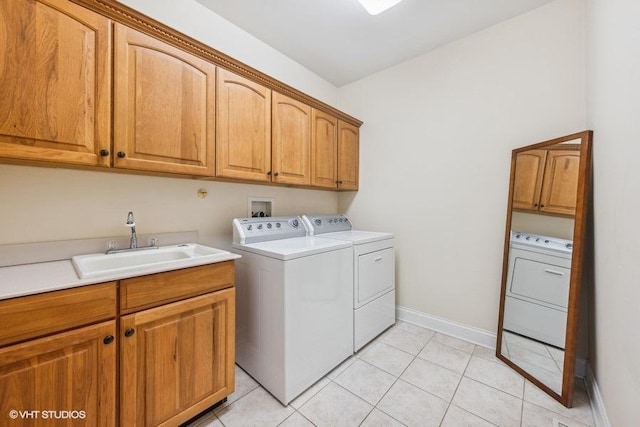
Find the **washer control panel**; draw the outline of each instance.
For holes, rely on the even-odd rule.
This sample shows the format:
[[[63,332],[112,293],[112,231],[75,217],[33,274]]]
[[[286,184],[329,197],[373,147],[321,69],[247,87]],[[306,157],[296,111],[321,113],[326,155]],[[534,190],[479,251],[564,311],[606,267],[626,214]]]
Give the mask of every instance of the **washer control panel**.
[[[333,232],[348,231],[352,230],[352,225],[347,216],[340,214],[334,215],[303,215],[302,219],[305,223],[305,225],[309,230],[309,234],[314,235]]]
[[[291,217],[268,217],[246,218],[237,218],[233,220],[233,226],[234,236],[233,243],[240,244],[246,244],[297,237],[302,237],[308,234],[301,218],[296,215]]]
[[[511,243],[516,243],[549,249],[570,254],[573,248],[573,242],[570,240],[562,239],[554,237],[533,234],[515,231],[511,231]]]

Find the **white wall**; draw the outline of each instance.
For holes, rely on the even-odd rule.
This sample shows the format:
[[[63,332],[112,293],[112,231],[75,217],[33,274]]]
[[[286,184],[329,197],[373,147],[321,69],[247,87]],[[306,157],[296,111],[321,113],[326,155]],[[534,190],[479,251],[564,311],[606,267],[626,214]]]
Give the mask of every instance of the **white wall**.
[[[640,107],[640,3],[636,0],[588,0],[588,124],[594,131],[595,289],[593,314],[595,327],[592,333],[591,363],[612,426],[631,426],[640,423],[640,341],[638,331],[640,323],[640,276],[638,211],[640,213]]]
[[[340,195],[339,206],[362,228],[390,231],[396,233],[398,302],[400,306],[493,332],[496,330],[511,149],[585,129],[585,80],[584,5],[581,0],[559,0],[342,88],[339,94],[339,104],[364,122],[361,132],[361,189],[357,194]]]
[[[240,184],[72,170],[0,165],[0,244],[24,243],[121,235],[129,233],[123,225],[128,211],[134,210],[140,234],[199,230],[201,243],[223,246],[231,240],[231,218],[247,216],[247,198],[254,196],[274,197],[275,201],[274,214],[279,215],[307,212],[336,213],[338,196],[335,192]],[[126,4],[154,18],[294,87],[323,101],[334,105],[337,98],[337,88],[192,0],[182,0],[178,8],[172,0],[125,0]],[[209,190],[209,197],[203,200],[196,197],[198,187]]]

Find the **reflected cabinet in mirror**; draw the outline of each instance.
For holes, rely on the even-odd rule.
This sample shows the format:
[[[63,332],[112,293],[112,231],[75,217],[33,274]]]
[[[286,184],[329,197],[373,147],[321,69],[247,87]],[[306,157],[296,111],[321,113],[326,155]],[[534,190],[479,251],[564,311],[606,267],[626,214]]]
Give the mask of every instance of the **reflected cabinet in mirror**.
[[[512,150],[512,154],[499,319],[496,356],[564,405],[571,406],[576,355],[580,285],[582,280],[587,208],[590,180],[592,132],[586,131]]]

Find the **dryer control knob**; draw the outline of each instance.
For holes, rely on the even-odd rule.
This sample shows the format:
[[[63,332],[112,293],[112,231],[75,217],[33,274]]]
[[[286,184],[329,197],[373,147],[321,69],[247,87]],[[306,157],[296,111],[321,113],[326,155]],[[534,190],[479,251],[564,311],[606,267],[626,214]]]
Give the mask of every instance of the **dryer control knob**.
[[[267,228],[270,229],[272,228],[272,224],[271,223],[267,223]]]
[[[250,223],[247,227],[247,230],[250,231],[253,229],[253,225],[251,224]]]
[[[281,228],[281,223],[277,222],[276,224],[276,228],[279,228],[277,229]]]
[[[259,229],[257,230],[262,230],[263,226],[263,224],[258,224],[257,228]]]

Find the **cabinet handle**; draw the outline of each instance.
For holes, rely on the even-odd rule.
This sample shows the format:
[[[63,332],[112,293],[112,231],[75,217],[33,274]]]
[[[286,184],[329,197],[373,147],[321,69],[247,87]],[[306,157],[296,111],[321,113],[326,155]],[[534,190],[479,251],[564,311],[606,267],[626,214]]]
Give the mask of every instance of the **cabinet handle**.
[[[269,170],[267,173],[267,176],[271,176],[272,174],[271,170],[270,172]]]
[[[103,343],[106,345],[111,344],[114,340],[115,339],[113,335],[109,335],[105,337],[104,336]]]
[[[376,257],[374,260],[374,262],[378,262],[382,260],[383,259],[382,256],[378,256],[380,257]]]
[[[126,156],[125,152],[121,151],[120,150],[117,154],[117,157],[120,158],[124,158]]]
[[[135,331],[133,328],[127,328],[124,333],[125,337],[130,337],[134,335]]]
[[[275,172],[274,175],[275,176],[277,177],[279,174],[278,172]]]
[[[341,180],[336,180],[336,184],[338,184],[338,185],[343,183],[343,181]]]
[[[109,155],[110,154],[109,150],[103,149],[101,150],[100,150],[99,154],[101,155],[99,156],[105,157]]]

